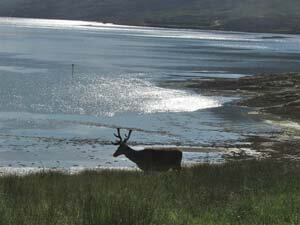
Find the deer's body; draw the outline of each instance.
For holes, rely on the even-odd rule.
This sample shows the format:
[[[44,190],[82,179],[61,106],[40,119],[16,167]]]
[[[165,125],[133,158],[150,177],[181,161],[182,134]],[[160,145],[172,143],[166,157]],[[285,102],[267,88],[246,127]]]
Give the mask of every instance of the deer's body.
[[[134,150],[127,145],[126,141],[130,138],[131,131],[125,140],[116,143],[121,146],[116,151],[113,156],[116,157],[123,154],[130,160],[136,164],[141,170],[146,171],[166,171],[170,169],[176,170],[180,170],[181,168],[182,152],[177,149],[151,149],[149,148],[139,151]],[[120,138],[120,134],[118,129],[118,135],[114,135]]]

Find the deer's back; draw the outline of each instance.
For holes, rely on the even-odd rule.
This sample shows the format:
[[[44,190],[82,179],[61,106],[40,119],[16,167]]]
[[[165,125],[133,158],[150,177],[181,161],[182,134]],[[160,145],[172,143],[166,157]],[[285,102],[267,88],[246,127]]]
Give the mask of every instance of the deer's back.
[[[141,160],[139,163],[137,163],[140,168],[144,170],[152,169],[155,170],[167,170],[171,168],[177,169],[180,168],[182,157],[182,152],[177,149],[145,149],[141,151],[139,151],[139,152]]]

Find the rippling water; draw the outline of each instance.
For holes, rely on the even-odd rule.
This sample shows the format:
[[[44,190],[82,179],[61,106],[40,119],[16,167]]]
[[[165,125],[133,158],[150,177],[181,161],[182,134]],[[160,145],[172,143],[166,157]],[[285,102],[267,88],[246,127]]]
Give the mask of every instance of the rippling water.
[[[119,127],[135,129],[132,138],[132,143],[137,148],[147,145],[172,145],[199,146],[238,141],[245,134],[262,133],[270,131],[273,127],[247,115],[247,109],[221,105],[233,99],[220,96],[208,97],[198,95],[188,90],[167,89],[160,86],[160,82],[176,79],[211,77],[237,77],[260,72],[279,72],[300,70],[300,37],[295,35],[283,35],[225,32],[135,27],[77,21],[0,18],[0,162],[2,166],[46,167],[97,166],[134,166],[123,157],[114,162],[111,156],[115,147],[110,145],[114,128]],[[202,161],[207,158],[207,153],[185,153],[185,161]],[[210,153],[215,160],[222,160],[220,154]],[[72,64],[74,64],[74,73],[72,77]]]

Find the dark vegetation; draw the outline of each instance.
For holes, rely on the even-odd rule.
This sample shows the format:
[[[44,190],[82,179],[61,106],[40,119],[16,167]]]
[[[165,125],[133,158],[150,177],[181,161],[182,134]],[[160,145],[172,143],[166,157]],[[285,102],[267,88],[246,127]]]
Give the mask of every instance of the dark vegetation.
[[[286,161],[278,161],[269,159],[261,161],[249,161],[231,162],[221,165],[200,165],[193,168],[184,168],[181,173],[170,172],[166,173],[152,173],[146,174],[135,171],[89,171],[76,175],[70,175],[53,172],[29,175],[24,177],[16,176],[6,176],[0,178],[0,224],[7,225],[33,225],[37,224],[76,225],[160,225],[221,224],[252,224],[300,224],[300,162]]]
[[[106,22],[111,22],[121,24],[176,27],[241,31],[264,32],[293,33],[300,33],[300,1],[296,0],[213,0],[163,0],[86,0],[82,1],[70,0],[1,0],[0,5],[0,16],[47,18],[72,19],[87,20]]]

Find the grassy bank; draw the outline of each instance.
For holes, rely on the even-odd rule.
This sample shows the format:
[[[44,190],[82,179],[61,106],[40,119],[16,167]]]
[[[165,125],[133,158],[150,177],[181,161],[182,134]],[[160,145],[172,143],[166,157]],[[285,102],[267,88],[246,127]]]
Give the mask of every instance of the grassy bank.
[[[183,170],[180,174],[172,173],[162,173],[144,174],[139,172],[117,171],[86,172],[76,175],[69,175],[58,173],[52,173],[36,174],[23,177],[11,176],[0,178],[0,224],[8,225],[13,224],[40,224],[73,225],[77,224],[110,225],[119,225],[168,224],[172,225],[193,224],[282,224],[300,224],[300,164],[296,162],[284,161],[267,160],[263,161],[256,161],[234,162],[216,166],[202,165],[192,168]]]

